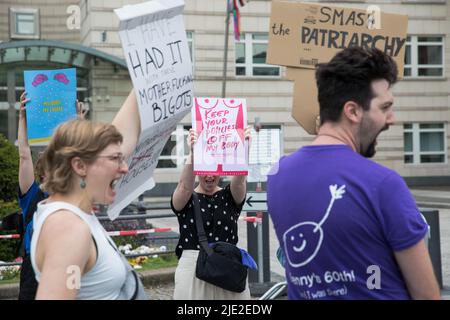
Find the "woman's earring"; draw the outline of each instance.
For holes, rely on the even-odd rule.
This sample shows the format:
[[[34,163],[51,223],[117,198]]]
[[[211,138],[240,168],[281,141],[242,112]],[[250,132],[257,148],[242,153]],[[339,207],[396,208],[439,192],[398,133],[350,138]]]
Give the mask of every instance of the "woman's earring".
[[[81,189],[85,189],[86,187],[86,183],[83,177],[80,182],[80,187]]]

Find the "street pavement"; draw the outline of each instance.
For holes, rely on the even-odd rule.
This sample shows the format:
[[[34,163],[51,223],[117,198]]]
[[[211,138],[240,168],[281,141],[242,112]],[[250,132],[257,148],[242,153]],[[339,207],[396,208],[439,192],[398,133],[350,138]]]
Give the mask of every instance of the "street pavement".
[[[147,286],[145,290],[148,295],[150,298],[150,300],[172,300],[173,298],[174,284],[173,282],[169,282],[164,284],[159,284],[155,286],[148,287]]]

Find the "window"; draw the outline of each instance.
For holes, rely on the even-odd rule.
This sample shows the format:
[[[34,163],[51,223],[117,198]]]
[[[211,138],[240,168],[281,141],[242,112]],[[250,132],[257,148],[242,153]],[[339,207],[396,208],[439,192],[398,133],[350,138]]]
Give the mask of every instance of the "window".
[[[444,50],[443,37],[439,36],[408,36],[406,44],[405,60],[404,77],[442,77],[444,73],[444,64],[443,66],[444,58]]]
[[[260,182],[267,181],[267,175],[274,164],[278,162],[282,152],[281,141],[281,127],[278,125],[263,125],[258,134],[253,128],[252,131],[252,138],[249,156],[249,173],[247,177],[247,182]]]
[[[281,127],[278,125],[263,125],[258,134],[252,127],[251,137],[252,137],[250,152],[249,155],[249,164],[272,164],[278,161],[281,155]]]
[[[9,139],[10,134],[13,129],[13,136],[17,139],[17,130],[18,122],[19,108],[20,104],[18,102],[23,91],[23,87],[16,87],[15,96],[15,100],[16,102],[14,106],[15,110],[15,128],[9,121],[9,115],[10,117],[9,110],[10,106],[8,102],[8,88],[5,86],[0,86],[0,134]]]
[[[423,4],[427,5],[434,4],[445,4],[447,0],[401,0],[401,3],[409,4],[407,3],[414,4]]]
[[[162,151],[158,161],[157,168],[182,168],[184,164],[186,158],[189,152],[186,141],[190,127],[191,126],[186,126],[178,125],[176,130],[174,131],[164,147]]]
[[[187,31],[186,33],[188,45],[191,58],[191,62],[194,62],[194,57],[193,52],[194,54],[193,47],[193,32],[191,31]]]
[[[39,13],[38,9],[18,9],[10,8],[10,37],[13,39],[39,39],[40,35],[39,24]]]
[[[266,64],[266,57],[268,41],[268,34],[256,34],[246,33],[235,45],[235,57],[236,69],[235,71],[237,76],[280,76],[280,67],[276,67]]]
[[[404,125],[404,162],[408,164],[439,163],[446,163],[446,137],[444,125],[443,123],[408,123]]]

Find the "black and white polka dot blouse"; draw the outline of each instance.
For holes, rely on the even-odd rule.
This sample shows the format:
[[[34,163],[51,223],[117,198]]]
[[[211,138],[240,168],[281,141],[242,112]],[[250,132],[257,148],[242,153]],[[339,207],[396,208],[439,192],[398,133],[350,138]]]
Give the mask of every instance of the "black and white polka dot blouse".
[[[225,187],[212,195],[198,193],[198,197],[200,202],[200,206],[205,232],[209,243],[220,241],[228,242],[234,244],[238,242],[237,222],[245,200],[237,206],[231,194],[230,185]],[[171,206],[172,210],[177,216],[179,224],[179,229],[180,237],[176,249],[176,255],[180,258],[183,250],[200,250],[195,222],[195,216],[193,202],[193,198],[191,197],[185,207],[179,211],[175,210],[171,198]]]

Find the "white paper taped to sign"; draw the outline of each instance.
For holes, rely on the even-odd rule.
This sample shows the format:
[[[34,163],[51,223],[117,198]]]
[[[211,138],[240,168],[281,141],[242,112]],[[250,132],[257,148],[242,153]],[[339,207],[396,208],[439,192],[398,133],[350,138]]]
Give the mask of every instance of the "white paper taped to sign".
[[[194,174],[199,175],[218,175],[222,176],[241,175],[248,175],[248,142],[245,138],[245,129],[247,126],[247,111],[245,99],[229,98],[228,99],[211,97],[205,98],[198,97],[194,99],[194,110],[192,113],[192,127],[198,133],[198,138],[197,142],[194,146]]]
[[[108,210],[108,214],[111,219],[115,219],[123,208],[145,191],[153,188],[155,184],[152,178],[160,154],[176,125],[191,109],[193,102],[193,86],[192,65],[184,25],[182,13],[184,6],[184,0],[156,0],[114,10],[120,19],[119,32],[128,68],[138,103],[142,130],[138,144],[132,156],[128,159],[129,171],[116,185],[117,197]]]

